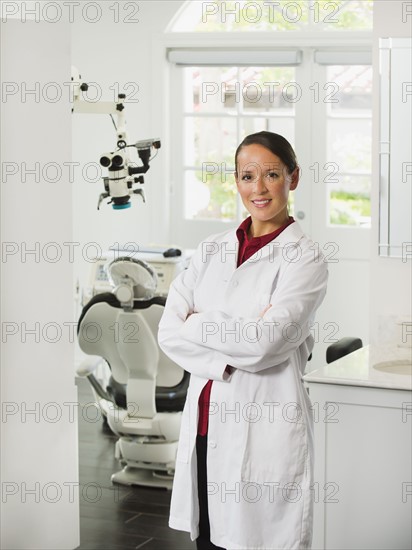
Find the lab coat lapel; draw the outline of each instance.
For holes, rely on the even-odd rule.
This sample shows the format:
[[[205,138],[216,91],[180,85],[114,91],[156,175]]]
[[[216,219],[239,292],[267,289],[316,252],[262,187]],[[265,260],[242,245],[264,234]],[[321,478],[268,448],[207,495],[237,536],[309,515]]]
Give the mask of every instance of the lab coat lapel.
[[[259,283],[256,282],[255,292],[259,291],[263,299],[264,297],[262,293],[266,292],[267,298],[273,293],[273,281],[276,281],[277,274],[281,268],[282,263],[290,261],[299,256],[299,251],[294,251],[294,247],[299,246],[299,241],[304,234],[298,223],[294,222],[285,229],[275,240],[270,242],[259,250],[239,267],[237,265],[238,249],[239,245],[235,231],[228,232],[220,244],[221,255],[219,259],[223,266],[223,271],[222,282],[226,290],[230,289],[230,302],[233,298],[232,293],[233,292],[232,283],[237,284],[241,280],[246,281],[257,275],[254,266],[259,270]],[[264,268],[265,264],[269,269]]]
[[[249,258],[245,263],[254,263],[269,256],[274,259],[278,257],[282,256],[282,248],[296,246],[299,241],[304,234],[300,225],[296,221],[290,225],[275,239],[267,244]],[[237,268],[237,260],[239,245],[238,240],[236,235],[236,231],[231,231],[227,238],[227,242],[222,243],[222,261],[226,262],[227,270],[227,278],[231,277]]]
[[[236,234],[236,229],[228,233],[226,238],[220,245],[220,251],[221,253],[220,260],[224,266],[224,272],[223,281],[226,282],[230,281],[237,268],[237,261],[239,249],[239,243]]]

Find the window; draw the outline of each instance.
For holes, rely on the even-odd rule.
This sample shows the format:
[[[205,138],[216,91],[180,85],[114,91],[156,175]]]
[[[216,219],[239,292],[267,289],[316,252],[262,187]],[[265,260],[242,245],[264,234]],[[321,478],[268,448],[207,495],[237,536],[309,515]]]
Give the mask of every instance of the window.
[[[369,243],[371,171],[372,55],[372,1],[356,2],[189,2],[170,26],[174,34],[167,51],[171,72],[174,186],[172,231],[174,240],[193,246],[207,234],[220,231],[228,224],[237,225],[247,214],[237,194],[233,173],[234,150],[245,135],[261,130],[270,130],[284,135],[295,148],[301,168],[301,181],[296,191],[290,195],[290,212],[314,239],[338,242],[343,255],[352,258],[367,258]],[[330,17],[319,17],[332,6],[335,10],[333,25]],[[252,24],[252,10],[262,15]],[[268,5],[274,10],[271,17],[263,11]],[[292,8],[299,14],[292,26]]]
[[[370,227],[371,157],[372,131],[372,69],[370,65],[351,65],[347,66],[334,65],[327,67],[327,81],[331,87],[336,89],[335,101],[328,104],[326,124],[327,146],[326,157],[334,160],[328,164],[331,174],[329,180],[328,221],[329,225],[353,225]]]
[[[328,31],[338,31],[371,30],[373,0],[288,0],[270,1],[260,0],[254,1],[242,0],[233,1],[220,0],[216,1],[188,2],[177,15],[170,28],[171,32],[229,32],[294,31],[311,30],[315,28],[317,32]]]

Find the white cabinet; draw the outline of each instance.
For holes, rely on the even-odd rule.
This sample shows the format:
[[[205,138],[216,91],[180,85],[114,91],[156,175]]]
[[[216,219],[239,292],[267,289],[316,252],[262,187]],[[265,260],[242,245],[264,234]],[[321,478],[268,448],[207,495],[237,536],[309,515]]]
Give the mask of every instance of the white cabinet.
[[[380,166],[380,195],[379,251],[381,256],[398,257],[407,258],[407,254],[410,250],[411,241],[412,167],[411,153],[412,149],[412,128],[410,122],[412,118],[412,38],[382,38],[379,43],[380,63],[380,150],[379,158]]]
[[[412,401],[409,375],[390,374],[391,380],[385,385],[385,376],[375,375],[375,369],[370,365],[368,350],[363,349],[304,377],[313,404],[315,436],[314,530],[313,549],[341,550],[382,549],[411,549],[412,543]]]

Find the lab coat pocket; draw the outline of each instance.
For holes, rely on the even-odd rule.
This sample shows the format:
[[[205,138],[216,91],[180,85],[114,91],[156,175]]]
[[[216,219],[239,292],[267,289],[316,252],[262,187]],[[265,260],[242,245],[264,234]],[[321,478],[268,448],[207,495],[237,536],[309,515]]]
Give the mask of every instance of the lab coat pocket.
[[[264,422],[249,423],[241,470],[241,477],[242,481],[258,483],[279,483],[280,488],[289,483],[301,483],[305,475],[308,451],[307,436],[307,429],[305,424],[301,422],[289,422],[283,419],[277,419],[271,422],[266,418]]]

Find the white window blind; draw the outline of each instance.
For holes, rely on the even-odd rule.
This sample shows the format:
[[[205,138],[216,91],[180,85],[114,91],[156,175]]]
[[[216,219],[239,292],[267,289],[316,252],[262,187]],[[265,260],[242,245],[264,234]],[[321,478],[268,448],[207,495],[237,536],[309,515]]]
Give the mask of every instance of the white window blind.
[[[302,50],[279,50],[229,49],[207,49],[185,48],[170,48],[167,53],[168,61],[177,65],[184,66],[294,66],[299,65],[302,61]]]
[[[314,53],[314,58],[315,62],[321,65],[372,65],[372,51],[352,51],[344,50],[340,51],[332,50],[316,50]]]

